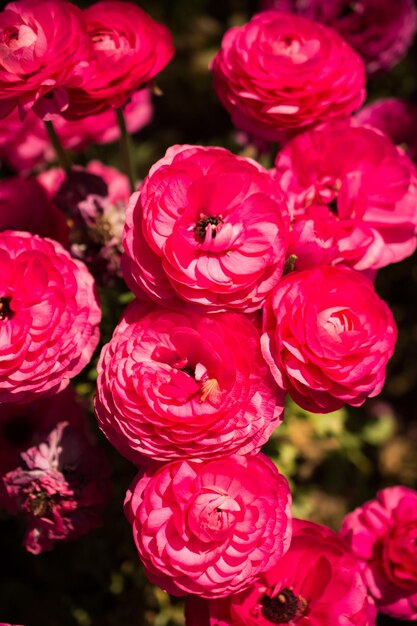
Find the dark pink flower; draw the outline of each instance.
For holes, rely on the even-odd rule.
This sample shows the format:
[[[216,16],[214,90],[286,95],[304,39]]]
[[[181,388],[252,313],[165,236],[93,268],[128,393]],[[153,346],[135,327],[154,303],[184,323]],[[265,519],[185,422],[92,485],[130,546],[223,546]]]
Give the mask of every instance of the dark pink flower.
[[[8,4],[0,16],[0,117],[6,117],[18,104],[21,114],[33,108],[36,114],[45,119],[68,108],[68,96],[67,87],[80,84],[81,80],[80,72],[85,69],[91,54],[91,43],[83,23],[80,9],[69,2],[62,0],[22,0]]]
[[[364,107],[355,115],[354,120],[357,124],[371,126],[381,131],[387,135],[393,143],[403,148],[414,162],[417,158],[417,107],[414,103],[395,98],[387,98],[378,100]]]
[[[101,524],[101,511],[107,500],[109,488],[109,470],[105,459],[97,448],[91,444],[84,434],[66,422],[60,422],[51,432],[45,440],[21,454],[21,466],[5,475],[4,480],[7,492],[7,505],[10,511],[24,517],[28,527],[24,542],[26,549],[35,554],[51,549],[56,541],[78,538]]]
[[[266,296],[277,283],[283,271],[288,229],[286,204],[268,172],[253,161],[236,156],[221,148],[194,146],[172,146],[165,156],[152,167],[138,194],[132,196],[127,212],[124,239],[125,254],[123,269],[125,278],[132,290],[138,294],[144,289],[158,302],[168,302],[177,296],[217,311],[233,308],[245,311],[253,311],[260,308]]]
[[[368,72],[373,73],[379,70],[388,69],[398,63],[405,54],[412,43],[417,28],[417,13],[412,0],[400,0],[393,5],[392,0],[362,0],[354,2],[346,0],[263,0],[262,4],[263,8],[295,13],[334,28],[352,47],[363,58]]]
[[[55,160],[56,156],[51,145],[44,125],[37,115],[29,111],[24,120],[20,119],[16,109],[6,117],[0,121],[0,158],[17,172],[24,172],[37,166]],[[120,135],[115,112],[112,108],[99,114],[86,117],[76,121],[68,121],[59,116],[54,118],[54,125],[62,145],[68,149],[79,151],[93,143],[104,144],[116,141]],[[133,95],[131,100],[124,108],[126,124],[129,133],[135,133],[149,123],[152,118],[153,112],[150,89],[142,89]]]
[[[126,514],[132,525],[135,543],[149,579],[173,595],[183,595],[188,592],[209,598],[222,597],[248,587],[260,573],[276,564],[289,547],[291,532],[290,504],[291,500],[289,488],[286,480],[266,456],[259,454],[252,457],[233,456],[205,462],[197,461],[179,461],[170,463],[157,470],[136,478],[127,494],[125,505]]]
[[[13,178],[0,180],[0,231],[7,230],[27,231],[34,234],[55,239],[64,245],[68,247],[68,235],[69,229],[64,216],[51,201],[41,184],[36,179],[15,177]]]
[[[362,60],[336,32],[310,20],[274,11],[269,11],[256,15],[247,25],[231,28],[223,38],[221,51],[217,54],[212,65],[214,89],[223,105],[231,115],[234,124],[245,131],[271,141],[278,141],[294,133],[318,123],[350,114],[361,105],[365,97],[365,78]]]
[[[384,489],[378,492],[375,500],[369,501],[346,516],[340,532],[362,565],[366,583],[370,592],[375,600],[378,611],[402,620],[417,620],[417,491],[399,486]]]
[[[0,403],[30,401],[42,395],[58,392],[67,386],[70,379],[81,371],[91,358],[99,338],[99,325],[101,314],[92,277],[82,263],[70,257],[69,253],[57,242],[24,232],[4,231],[0,236]]]
[[[88,69],[88,79],[80,88],[70,90],[70,106],[63,114],[69,119],[75,119],[113,108],[123,107],[134,92],[148,83],[167,65],[174,53],[171,35],[167,28],[153,20],[148,14],[133,3],[116,0],[102,0],[83,10],[83,17],[94,52],[93,60]]]
[[[98,366],[96,409],[99,425],[111,442],[120,452],[139,464],[144,456],[161,461],[190,457],[203,459],[236,452],[242,454],[258,451],[278,424],[283,412],[283,393],[279,394],[260,352],[259,331],[243,314],[229,313],[208,316],[184,308],[174,311],[134,302],[126,311],[115,331],[111,342],[104,347]]]
[[[376,396],[382,389],[385,378],[385,367],[394,350],[397,333],[395,322],[389,308],[377,295],[370,280],[351,269],[339,267],[323,266],[301,272],[293,272],[285,277],[267,300],[264,311],[264,333],[262,337],[262,351],[274,377],[280,387],[288,390],[292,398],[302,407],[313,412],[324,413],[339,409],[346,403],[356,406],[362,405],[366,398]]]
[[[325,220],[331,225],[338,248],[338,257],[336,261],[353,267],[358,270],[377,269],[401,260],[412,254],[417,246],[417,170],[405,153],[391,143],[387,137],[374,129],[354,126],[344,122],[334,122],[305,133],[291,140],[277,156],[275,173],[278,184],[287,194],[293,219]]]
[[[294,269],[298,271],[312,268],[318,265],[326,265],[330,264],[337,259],[338,255],[337,241],[334,235],[334,229],[333,224],[330,220],[309,218],[311,219],[299,219],[293,222],[289,235],[288,256],[289,270]]]
[[[186,602],[186,626],[270,626],[274,624],[293,626],[375,626],[375,609],[369,598],[361,573],[359,563],[336,533],[322,525],[293,519],[293,536],[289,550],[275,566],[260,575],[254,584],[248,589],[222,600],[206,600],[190,597]]]

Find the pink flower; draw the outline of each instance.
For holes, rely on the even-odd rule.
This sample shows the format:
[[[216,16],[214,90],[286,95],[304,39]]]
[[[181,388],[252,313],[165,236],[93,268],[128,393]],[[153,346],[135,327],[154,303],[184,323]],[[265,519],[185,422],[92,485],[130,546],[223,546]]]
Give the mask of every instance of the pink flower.
[[[322,219],[297,219],[290,228],[287,265],[289,263],[288,269],[295,269],[298,271],[312,268],[317,265],[326,265],[330,264],[338,258],[338,249],[334,234],[334,225],[330,220]]]
[[[24,172],[46,162],[52,161],[56,158],[43,123],[35,114],[29,111],[22,123],[16,109],[6,117],[0,121],[0,158],[16,171]],[[112,108],[99,114],[86,117],[76,121],[68,121],[58,115],[54,120],[54,125],[62,145],[68,149],[80,151],[92,143],[104,144],[116,141],[120,135],[115,112]],[[129,133],[135,133],[149,123],[152,118],[153,112],[150,89],[143,89],[133,95],[131,100],[124,109],[125,120]]]
[[[43,188],[36,179],[30,178],[26,179],[18,177],[0,180],[0,231],[7,230],[14,230],[27,231],[33,234],[50,237],[67,246],[69,229],[64,216],[54,205]]]
[[[115,331],[111,342],[104,347],[98,366],[96,409],[99,425],[114,446],[123,454],[139,464],[144,456],[161,461],[191,457],[205,459],[236,452],[243,454],[258,451],[278,424],[283,412],[283,394],[279,395],[260,352],[259,332],[243,314],[229,313],[207,316],[184,308],[174,311],[134,302],[129,306]]]
[[[287,192],[293,219],[305,219],[324,220],[330,222],[339,250],[337,261],[353,267],[358,270],[377,269],[401,260],[412,254],[417,246],[417,170],[409,158],[386,137],[374,129],[354,126],[344,122],[334,122],[302,134],[287,144],[276,159],[276,176],[278,185]]]
[[[375,600],[378,611],[399,619],[410,620],[417,620],[417,492],[404,487],[399,486],[384,489],[378,492],[375,500],[369,501],[346,516],[340,532],[362,565],[367,586]]]
[[[360,125],[369,125],[381,131],[387,135],[393,143],[403,148],[413,161],[417,161],[417,107],[414,103],[395,98],[387,98],[378,100],[362,108],[354,117],[355,122]]]
[[[79,373],[90,360],[99,338],[98,326],[101,316],[92,277],[82,263],[71,258],[68,252],[57,242],[23,232],[4,231],[0,236],[0,350],[1,360],[0,383],[0,403],[30,401],[45,394],[56,393],[66,387],[72,377]]]
[[[221,50],[215,58],[212,66],[215,91],[221,102],[231,115],[233,123],[239,128],[270,141],[276,141],[315,124],[349,114],[359,107],[365,98],[365,78],[362,60],[336,32],[312,21],[292,15],[270,11],[256,15],[247,25],[231,28],[224,37]]]
[[[135,543],[149,579],[173,595],[183,595],[188,592],[209,598],[222,597],[248,587],[260,573],[276,564],[289,547],[291,532],[290,514],[291,498],[287,482],[267,457],[261,454],[253,457],[233,456],[207,462],[193,461],[179,461],[170,463],[155,471],[136,478],[127,494],[125,505],[126,514],[133,527]]]
[[[186,601],[186,626],[270,626],[274,624],[293,626],[375,626],[375,609],[368,596],[361,574],[359,563],[336,533],[322,525],[293,519],[293,536],[289,550],[275,566],[262,574],[250,588],[228,598],[208,601],[191,597]]]
[[[18,466],[20,453],[37,444],[61,421],[65,421],[80,429],[85,421],[85,414],[77,400],[72,387],[67,387],[63,392],[46,398],[41,398],[25,404],[5,404],[1,406],[0,417],[0,476]]]
[[[170,61],[174,53],[171,35],[167,28],[153,20],[150,16],[133,3],[114,0],[102,0],[84,10],[83,15],[87,30],[93,46],[94,56],[91,66],[88,68],[89,78],[81,87],[70,90],[70,108],[63,114],[69,119],[75,119],[100,112],[109,108],[118,108],[123,107],[133,93],[151,81]]]
[[[326,413],[340,408],[346,403],[356,406],[362,405],[366,398],[376,396],[382,389],[385,378],[385,367],[394,350],[397,333],[395,323],[389,308],[376,294],[371,281],[353,270],[341,267],[323,266],[309,270],[291,273],[282,280],[266,302],[264,313],[264,333],[261,340],[263,355],[280,387],[288,390],[292,398],[301,406],[307,410],[319,413]]]
[[[24,541],[27,550],[35,554],[51,549],[56,541],[78,538],[101,524],[101,511],[107,501],[109,473],[106,461],[98,449],[93,446],[82,432],[73,428],[66,422],[60,422],[44,441],[21,454],[22,465],[5,476],[4,481],[7,490],[8,506],[11,512],[21,515],[25,518],[28,528]]]
[[[83,64],[87,66],[91,51],[91,44],[83,24],[81,11],[76,6],[63,0],[22,0],[8,4],[0,16],[0,117],[4,117],[18,105],[21,115],[32,108],[36,114],[45,119],[68,108],[68,98],[67,87],[81,83],[80,73]]]
[[[334,28],[352,47],[363,58],[368,72],[373,73],[379,70],[388,69],[398,63],[406,53],[412,42],[417,28],[417,13],[412,0],[400,0],[393,5],[392,0],[361,0],[357,2],[345,0],[263,0],[262,4],[263,8],[295,13]]]
[[[286,204],[268,172],[255,162],[236,156],[221,148],[206,148],[198,146],[173,146],[167,151],[166,156],[153,166],[138,193],[132,196],[127,212],[124,239],[125,256],[123,268],[125,279],[132,290],[138,295],[143,288],[157,301],[168,302],[177,296],[218,311],[229,307],[250,312],[260,308],[266,296],[277,283],[283,271],[288,229]]]

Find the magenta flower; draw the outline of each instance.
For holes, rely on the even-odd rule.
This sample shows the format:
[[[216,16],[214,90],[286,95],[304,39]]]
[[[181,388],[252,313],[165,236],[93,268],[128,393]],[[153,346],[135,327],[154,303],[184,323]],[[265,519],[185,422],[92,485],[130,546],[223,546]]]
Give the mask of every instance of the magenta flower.
[[[148,14],[133,3],[116,0],[102,0],[83,10],[83,17],[94,52],[93,60],[86,70],[88,78],[81,87],[70,90],[70,107],[64,114],[68,119],[76,119],[101,112],[109,108],[118,108],[124,106],[133,93],[151,81],[170,61],[174,52],[171,35],[167,28],[153,20]]]
[[[216,311],[224,310],[228,307],[244,311],[253,311],[260,308],[266,296],[277,283],[283,271],[288,229],[286,204],[268,172],[255,162],[236,156],[221,148],[206,148],[199,146],[174,146],[167,150],[166,156],[152,167],[138,194],[133,195],[127,212],[124,239],[125,256],[123,270],[128,285],[138,296],[144,288],[156,301],[169,303],[178,296]]]
[[[68,237],[69,229],[64,216],[51,201],[41,184],[36,179],[30,178],[12,177],[14,178],[0,180],[0,231],[9,230],[25,231],[45,237],[53,238],[68,248]]]
[[[78,538],[101,524],[101,512],[107,500],[109,473],[106,461],[98,449],[93,446],[82,432],[72,427],[66,422],[60,422],[43,442],[21,454],[22,462],[21,466],[5,475],[4,480],[7,492],[7,504],[10,511],[24,517],[28,527],[24,542],[26,549],[35,554],[51,549],[56,541]]]
[[[263,0],[262,4],[263,8],[295,13],[334,28],[352,47],[363,59],[369,73],[388,69],[398,63],[407,52],[413,40],[417,26],[417,12],[414,6],[413,0],[398,0],[394,6],[392,0],[361,0],[354,2],[347,0]]]
[[[100,427],[115,447],[125,456],[138,463],[144,460],[142,456],[161,461],[191,457],[206,459],[225,454],[257,452],[266,441],[282,417],[284,393],[277,392],[276,386],[261,355],[258,330],[244,315],[233,313],[210,315],[192,312],[184,307],[177,310],[169,310],[134,302],[126,311],[115,331],[111,342],[104,347],[98,366],[97,396],[95,406]]]
[[[21,0],[8,4],[0,16],[0,118],[7,116],[18,104],[21,115],[32,108],[36,114],[45,119],[64,110],[69,106],[67,87],[81,84],[80,71],[85,69],[91,54],[91,44],[82,20],[82,13],[76,6],[63,0]]]
[[[205,600],[190,596],[186,603],[186,626],[270,626],[274,624],[293,626],[375,626],[375,608],[369,598],[361,573],[359,563],[336,533],[319,524],[294,519],[291,545],[288,551],[275,566],[260,575],[249,589],[221,600]]]
[[[398,486],[384,489],[378,492],[375,500],[369,501],[346,516],[340,532],[362,565],[366,583],[370,592],[375,600],[378,611],[399,619],[408,620],[417,620],[417,492],[405,487]]]
[[[269,11],[256,15],[247,25],[231,28],[224,36],[221,49],[213,61],[213,86],[222,104],[231,115],[233,123],[239,128],[270,141],[278,141],[317,123],[348,115],[360,106],[365,97],[365,79],[363,61],[336,32],[312,21],[292,15]]]
[[[287,192],[293,220],[303,219],[324,220],[330,223],[338,248],[337,262],[352,266],[358,270],[377,269],[401,260],[412,254],[417,246],[417,170],[409,158],[386,137],[374,129],[353,126],[343,121],[325,125],[296,137],[279,153],[276,162],[276,176],[279,186]]]
[[[45,394],[56,393],[67,386],[70,379],[81,371],[91,358],[99,338],[99,325],[101,314],[92,277],[82,263],[71,258],[68,252],[57,242],[23,232],[6,231],[0,234],[0,328],[1,346],[0,403],[30,401]]]
[[[135,543],[149,579],[173,595],[183,595],[188,592],[209,598],[222,597],[248,587],[260,573],[276,564],[289,547],[291,532],[290,506],[291,500],[288,483],[266,456],[259,454],[253,457],[232,456],[210,461],[179,461],[170,463],[157,470],[136,478],[126,496],[125,508],[127,516],[132,525]]]
[[[413,161],[417,161],[417,107],[414,103],[395,98],[387,98],[378,100],[362,108],[354,117],[355,122],[361,125],[369,125],[381,131],[387,135],[393,143],[403,148]]]
[[[323,266],[301,272],[293,272],[285,277],[267,300],[264,311],[264,333],[262,337],[262,352],[278,385],[287,390],[295,401],[307,410],[319,413],[330,412],[340,408],[346,403],[356,406],[362,405],[366,398],[378,395],[384,385],[386,364],[393,353],[397,334],[396,326],[390,309],[375,293],[372,282],[360,274],[347,268]]]

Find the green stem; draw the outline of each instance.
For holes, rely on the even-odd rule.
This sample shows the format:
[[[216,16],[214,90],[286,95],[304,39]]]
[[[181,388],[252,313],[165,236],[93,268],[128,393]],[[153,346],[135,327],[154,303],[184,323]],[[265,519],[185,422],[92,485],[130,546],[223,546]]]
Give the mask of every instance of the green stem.
[[[52,121],[45,121],[44,122],[49,138],[57,157],[61,167],[67,174],[71,171],[72,163],[70,157],[68,153],[63,147],[56,132],[55,128]]]
[[[123,169],[128,177],[132,193],[136,189],[132,158],[131,145],[131,139],[126,126],[123,110],[120,108],[116,110],[117,121],[120,131],[120,152]]]

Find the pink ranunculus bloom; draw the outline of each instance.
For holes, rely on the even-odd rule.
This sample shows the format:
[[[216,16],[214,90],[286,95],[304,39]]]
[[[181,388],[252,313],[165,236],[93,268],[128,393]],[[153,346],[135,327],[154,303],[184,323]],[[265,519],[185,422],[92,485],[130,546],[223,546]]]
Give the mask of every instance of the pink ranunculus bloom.
[[[292,540],[289,550],[275,566],[260,575],[252,586],[238,594],[220,600],[206,600],[190,596],[186,601],[186,626],[270,626],[274,624],[293,626],[374,626],[376,614],[362,577],[359,563],[338,535],[328,528],[319,524],[294,519]]]
[[[254,161],[236,156],[221,148],[183,145],[171,147],[163,158],[153,166],[137,194],[132,196],[127,212],[124,239],[125,256],[123,268],[125,279],[135,293],[140,294],[143,289],[159,302],[168,302],[176,297],[219,311],[231,308],[249,312],[260,308],[266,296],[277,283],[282,274],[286,250],[288,229],[286,202],[269,173]]]
[[[365,74],[362,60],[342,38],[333,30],[307,19],[274,11],[257,14],[247,25],[231,28],[224,36],[221,49],[214,59],[212,67],[215,91],[221,102],[231,115],[233,123],[238,127],[252,134],[271,141],[279,141],[318,123],[348,115],[360,106],[365,97]]]
[[[17,110],[15,110],[0,121],[0,159],[6,163],[17,172],[24,172],[32,169],[36,166],[55,160],[56,156],[51,145],[44,125],[37,115],[29,111],[24,120],[20,120]],[[62,145],[67,149],[79,151],[93,143],[104,144],[115,141],[121,136],[114,110],[110,109],[99,114],[86,117],[76,121],[68,121],[58,115],[54,120],[54,125]],[[124,112],[128,133],[135,133],[151,121],[153,113],[150,89],[142,89],[133,95],[130,102],[124,107]]]
[[[318,265],[329,265],[339,257],[337,243],[335,238],[333,225],[329,220],[323,219],[311,219],[299,219],[293,223],[290,229],[288,251],[287,253],[290,264],[289,270],[294,269],[298,271],[309,269]]]
[[[293,13],[322,23],[335,29],[363,59],[367,70],[370,74],[393,67],[403,58],[411,45],[417,28],[417,13],[412,0],[400,0],[394,4],[391,0],[361,0],[357,2],[345,0],[262,0],[262,7],[267,10],[274,9],[281,11]]]
[[[70,235],[70,249],[73,256],[84,262],[100,284],[112,284],[116,276],[121,277],[122,236],[126,209],[130,194],[130,188],[128,178],[113,167],[107,166],[98,161],[91,161],[86,168],[75,168],[67,175],[60,168],[53,168],[39,175],[39,179],[52,197],[53,201],[70,220],[72,224]]]
[[[391,140],[395,144],[403,148],[414,162],[417,160],[417,105],[411,102],[397,98],[384,98],[376,101],[362,108],[353,118],[357,124],[371,126],[385,133]]]
[[[110,108],[119,108],[124,106],[133,93],[151,81],[167,64],[172,58],[174,51],[170,32],[165,26],[154,21],[147,13],[131,2],[115,0],[101,0],[83,11],[84,20],[94,51],[93,61],[88,69],[90,79],[79,88],[70,90],[70,107],[62,114],[69,119],[76,119],[101,112]]]
[[[22,0],[9,3],[0,15],[0,118],[5,117],[18,105],[21,115],[32,109],[40,117],[46,119],[68,108],[68,87],[80,84],[92,52],[91,43],[84,26],[80,9],[69,2],[62,0]]]
[[[133,528],[135,543],[149,579],[172,595],[184,595],[189,592],[208,598],[223,597],[248,587],[260,573],[276,564],[289,547],[291,532],[291,497],[287,481],[266,456],[260,454],[247,457],[235,455],[205,462],[188,460],[172,462],[135,479],[126,495],[125,512]]]
[[[129,306],[115,331],[111,342],[104,347],[98,366],[96,409],[99,425],[114,446],[123,454],[138,464],[146,457],[160,461],[188,458],[210,459],[214,456],[235,453],[245,454],[257,452],[266,441],[282,417],[284,394],[278,392],[274,381],[261,355],[258,328],[242,314],[230,313],[211,315],[193,312],[184,307],[175,311],[135,302]]]
[[[370,280],[350,268],[323,266],[301,272],[292,272],[285,277],[267,300],[264,311],[264,333],[261,341],[263,354],[278,385],[286,390],[298,404],[307,410],[319,413],[331,412],[340,408],[346,403],[359,407],[367,397],[373,397],[379,394],[384,384],[386,364],[393,353],[397,334],[396,326],[389,307],[378,297]]]
[[[9,230],[27,231],[33,234],[52,238],[67,246],[69,229],[63,213],[54,205],[41,184],[35,178],[26,178],[15,177],[0,180],[0,231]]]
[[[38,443],[61,421],[65,421],[78,428],[82,428],[85,421],[85,413],[77,399],[72,387],[68,387],[63,391],[55,395],[39,399],[23,404],[12,403],[2,405],[0,413],[0,475],[14,469],[18,464],[20,454]]]
[[[375,601],[378,611],[402,620],[417,620],[417,492],[406,487],[396,486],[379,491],[375,499],[365,503],[346,516],[340,532],[362,565],[366,584]]]
[[[307,132],[293,139],[277,156],[275,174],[279,188],[287,193],[293,220],[304,219],[327,220],[331,224],[339,251],[337,262],[350,266],[358,270],[377,269],[401,260],[412,254],[417,246],[417,170],[407,155],[384,135],[375,129],[364,127],[357,127],[346,122],[333,122]]]
[[[0,335],[1,339],[0,402],[27,402],[46,394],[56,393],[66,387],[72,377],[79,373],[90,360],[98,342],[101,313],[92,276],[81,262],[71,258],[68,252],[57,242],[19,231],[0,232]]]
[[[46,439],[21,454],[21,465],[4,476],[4,481],[7,493],[7,506],[11,512],[22,516],[28,525],[24,543],[27,550],[35,554],[52,549],[55,542],[70,539],[76,539],[101,524],[101,512],[108,498],[109,486],[109,470],[106,460],[100,451],[93,445],[82,431],[74,428],[67,422],[61,421],[51,432]]]

